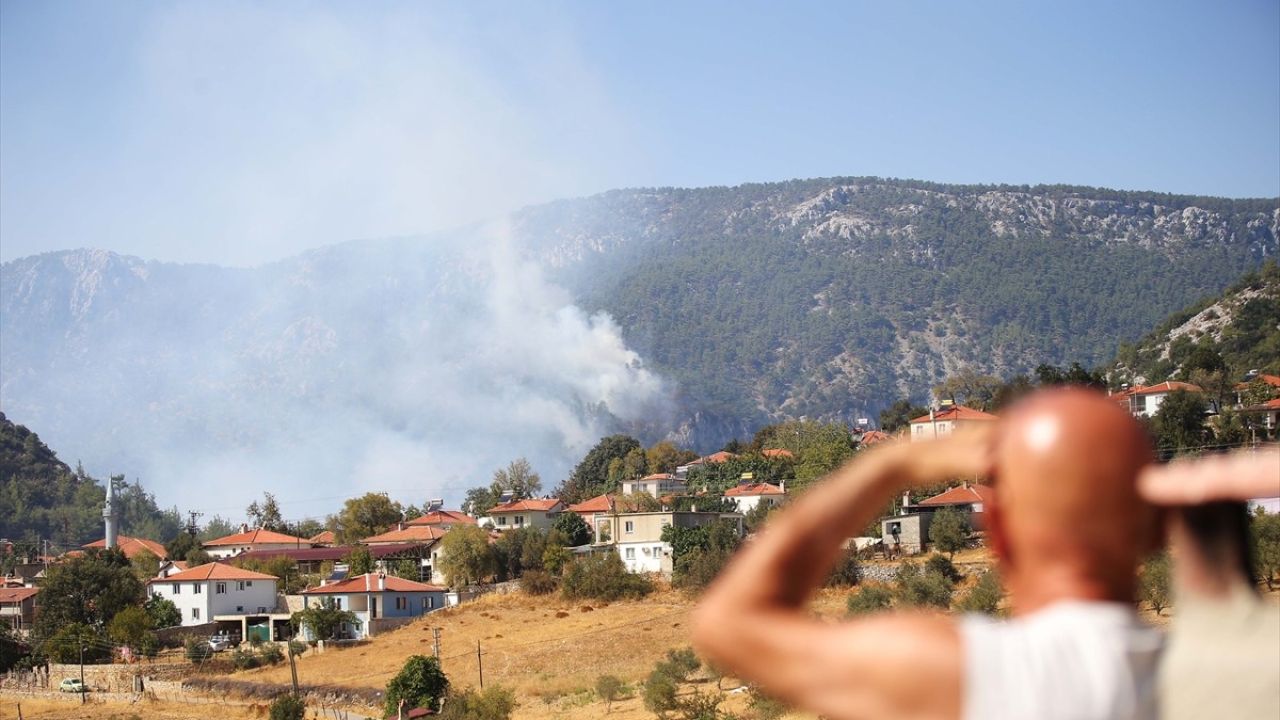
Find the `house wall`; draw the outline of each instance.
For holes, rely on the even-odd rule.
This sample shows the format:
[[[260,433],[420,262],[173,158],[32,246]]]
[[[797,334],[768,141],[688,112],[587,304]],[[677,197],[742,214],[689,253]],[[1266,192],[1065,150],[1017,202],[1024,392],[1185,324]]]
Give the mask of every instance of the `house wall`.
[[[304,605],[318,604],[323,597],[335,599],[338,609],[352,611],[362,623],[359,628],[347,626],[348,633],[355,638],[369,637],[376,633],[378,628],[389,629],[394,624],[382,623],[381,620],[411,619],[446,607],[445,591],[419,592],[398,592],[385,591],[379,592],[324,595],[304,595]],[[376,604],[376,614],[369,609]]]
[[[218,559],[233,557],[243,552],[262,550],[285,550],[311,547],[309,543],[298,544],[294,543],[258,543],[235,546],[205,546],[204,548],[211,558]]]
[[[246,614],[273,611],[276,604],[276,580],[255,579],[242,581],[189,581],[177,583],[179,590],[176,594],[173,590],[175,583],[162,581],[150,583],[151,594],[170,599],[180,612],[183,625],[200,625],[211,621],[214,615]],[[225,583],[224,592],[218,593],[217,583]],[[242,589],[239,582],[246,583]]]
[[[34,620],[34,612],[35,596],[15,603],[6,603],[0,606],[0,621],[14,629],[20,630],[32,624]]]
[[[882,537],[886,550],[894,549],[895,543],[903,553],[914,554],[922,552],[927,544],[928,528],[932,517],[932,513],[902,515],[882,520]],[[895,536],[892,532],[892,528],[896,522],[900,532]]]
[[[671,556],[671,545],[661,542],[618,542],[617,551],[628,571],[635,573],[661,573],[668,574],[672,571]]]
[[[779,495],[751,495],[747,496],[734,496],[730,498],[734,501],[739,512],[744,514],[753,510],[763,503],[775,506],[782,502],[783,496]]]
[[[515,512],[492,513],[490,517],[495,529],[502,531],[524,527],[532,527],[540,529],[551,529],[556,513],[539,511],[519,511]]]
[[[684,512],[653,512],[649,513],[627,513],[616,515],[597,515],[595,521],[596,545],[612,544],[630,572],[658,572],[669,576],[672,571],[671,546],[661,540],[663,529],[671,524],[680,527],[697,527],[713,523],[725,516],[737,520],[741,532],[741,516],[732,514]]]

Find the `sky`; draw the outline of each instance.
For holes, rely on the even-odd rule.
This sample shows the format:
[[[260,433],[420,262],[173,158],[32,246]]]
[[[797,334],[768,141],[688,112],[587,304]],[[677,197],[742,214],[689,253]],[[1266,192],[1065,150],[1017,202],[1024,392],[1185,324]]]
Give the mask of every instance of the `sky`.
[[[1280,196],[1280,5],[1272,0],[1225,2],[946,2],[438,3],[44,2],[0,1],[0,261],[64,248],[97,247],[151,259],[254,266],[341,241],[428,233],[499,216],[520,206],[620,187],[723,185],[837,175],[875,175],[947,182],[1062,183],[1233,197]]]

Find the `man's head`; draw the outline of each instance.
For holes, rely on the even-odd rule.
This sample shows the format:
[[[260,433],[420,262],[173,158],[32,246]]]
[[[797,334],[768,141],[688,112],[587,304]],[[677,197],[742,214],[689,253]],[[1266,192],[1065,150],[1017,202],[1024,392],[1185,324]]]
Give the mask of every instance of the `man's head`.
[[[1151,445],[1140,425],[1120,406],[1098,393],[1081,389],[1054,389],[1035,393],[1018,404],[1000,422],[996,443],[996,500],[990,524],[991,538],[1014,598],[1038,604],[1066,595],[1089,599],[1130,600],[1133,593],[1134,569],[1155,538],[1156,512],[1139,498],[1135,483],[1139,471],[1152,460]]]

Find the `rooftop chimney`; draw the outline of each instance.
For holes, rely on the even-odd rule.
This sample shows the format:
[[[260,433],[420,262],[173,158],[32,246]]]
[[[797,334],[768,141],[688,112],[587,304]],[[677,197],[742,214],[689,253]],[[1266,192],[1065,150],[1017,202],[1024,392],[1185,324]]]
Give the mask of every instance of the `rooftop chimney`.
[[[385,586],[386,576],[385,572],[379,572],[378,577],[378,591],[385,591]]]

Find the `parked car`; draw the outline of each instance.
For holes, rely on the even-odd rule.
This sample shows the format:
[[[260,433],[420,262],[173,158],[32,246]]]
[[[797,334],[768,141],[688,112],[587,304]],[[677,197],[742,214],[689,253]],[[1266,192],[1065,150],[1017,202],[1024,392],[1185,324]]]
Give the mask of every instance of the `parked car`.
[[[223,634],[218,634],[210,637],[208,641],[209,647],[215,652],[219,652],[231,648],[234,644],[232,639],[229,635]]]
[[[86,691],[87,689],[79,678],[66,678],[59,683],[59,690],[62,692],[73,692],[78,693]]]

